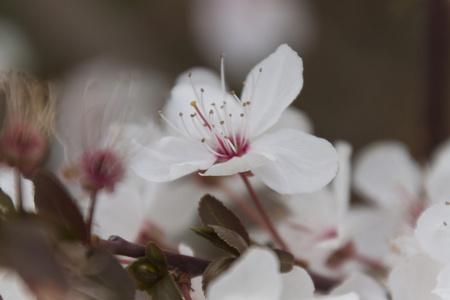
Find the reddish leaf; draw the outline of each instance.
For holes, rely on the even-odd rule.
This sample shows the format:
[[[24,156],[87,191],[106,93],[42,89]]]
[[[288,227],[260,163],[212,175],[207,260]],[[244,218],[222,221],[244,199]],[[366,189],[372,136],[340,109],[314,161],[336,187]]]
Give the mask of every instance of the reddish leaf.
[[[81,213],[71,196],[57,178],[49,173],[44,171],[37,171],[34,175],[32,180],[33,180],[35,187],[35,206],[39,212],[47,212],[53,215],[70,229],[80,241],[88,242],[87,230]]]

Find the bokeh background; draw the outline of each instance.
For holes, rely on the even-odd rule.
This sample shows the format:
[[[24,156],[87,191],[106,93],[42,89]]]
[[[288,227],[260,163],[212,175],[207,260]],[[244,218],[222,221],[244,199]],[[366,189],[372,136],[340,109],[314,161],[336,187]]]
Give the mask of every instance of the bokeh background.
[[[0,68],[18,67],[30,69],[44,76],[60,76],[87,60],[104,55],[116,57],[161,75],[167,82],[167,95],[177,74],[193,66],[206,66],[219,71],[219,55],[225,52],[226,76],[231,88],[238,91],[250,67],[274,51],[279,44],[287,43],[298,52],[305,62],[305,85],[295,105],[307,113],[313,122],[316,134],[332,141],[340,139],[349,141],[357,150],[373,141],[383,139],[396,139],[406,143],[416,158],[424,160],[433,147],[448,137],[450,132],[448,75],[449,23],[450,2],[442,0],[225,0],[83,0],[71,1],[49,0],[11,0],[0,3]],[[149,101],[161,102],[159,94]]]

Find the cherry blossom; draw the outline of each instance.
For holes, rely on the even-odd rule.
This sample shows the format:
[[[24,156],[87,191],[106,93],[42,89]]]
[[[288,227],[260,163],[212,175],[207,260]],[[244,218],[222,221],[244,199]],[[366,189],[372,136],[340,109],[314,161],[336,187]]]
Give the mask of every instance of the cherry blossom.
[[[302,59],[288,45],[282,45],[272,54],[255,67],[247,77],[240,100],[234,92],[226,95],[223,66],[220,80],[209,72],[201,72],[191,71],[188,76],[181,78],[172,90],[170,100],[160,115],[179,135],[169,136],[148,147],[143,147],[139,158],[132,166],[136,173],[150,181],[162,182],[169,181],[199,170],[203,176],[227,176],[250,171],[271,188],[282,194],[290,194],[315,191],[327,184],[335,175],[337,170],[337,155],[331,144],[325,140],[296,130],[285,128],[273,133],[264,133],[277,122],[284,111],[298,95],[303,84],[302,69]]]

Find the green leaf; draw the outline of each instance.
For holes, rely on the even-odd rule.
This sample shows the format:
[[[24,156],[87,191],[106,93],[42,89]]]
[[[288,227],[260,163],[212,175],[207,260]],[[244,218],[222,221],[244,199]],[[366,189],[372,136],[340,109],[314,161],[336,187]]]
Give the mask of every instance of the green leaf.
[[[0,220],[5,218],[6,216],[15,212],[15,208],[13,202],[9,196],[3,192],[4,191],[0,189]]]
[[[149,242],[146,248],[146,256],[138,259],[128,267],[128,271],[130,272],[137,282],[138,287],[140,290],[144,290],[151,296],[153,300],[184,300],[179,290],[168,269],[168,266],[166,258],[164,254],[154,242]]]
[[[58,179],[49,173],[44,171],[37,171],[32,179],[35,186],[35,206],[39,212],[47,212],[51,214],[68,227],[80,241],[88,243],[87,229],[84,222],[82,215],[74,201],[70,195]]]
[[[200,219],[204,226],[213,225],[217,225],[226,228],[235,232],[242,236],[242,237],[248,246],[251,242],[248,233],[245,228],[242,224],[237,216],[227,208],[217,199],[211,195],[207,194],[202,197],[200,201],[198,210]]]
[[[198,235],[206,239],[212,244],[217,247],[218,247],[235,256],[239,256],[240,252],[235,248],[231,246],[221,238],[218,235],[214,230],[209,228],[195,227],[191,227],[190,229],[196,233]]]
[[[248,245],[241,235],[229,229],[220,226],[210,225],[209,225],[214,231],[221,240],[225,242],[230,246],[234,248],[241,254],[248,248]]]
[[[210,282],[223,272],[226,271],[235,260],[235,258],[226,257],[222,257],[215,260],[211,262],[205,271],[202,278],[202,286],[203,292],[206,292],[206,290]]]
[[[281,273],[285,273],[289,272],[293,269],[294,263],[294,256],[290,253],[286,251],[278,249],[274,249],[275,254],[277,255],[280,263],[280,271]]]

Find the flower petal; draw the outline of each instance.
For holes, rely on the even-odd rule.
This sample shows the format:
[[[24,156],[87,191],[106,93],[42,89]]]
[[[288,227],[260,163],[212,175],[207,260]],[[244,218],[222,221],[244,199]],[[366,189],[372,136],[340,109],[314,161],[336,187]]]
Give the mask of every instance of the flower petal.
[[[336,174],[338,166],[338,159],[336,151],[332,145],[324,139],[320,138],[298,131],[290,129],[283,129],[275,133],[266,135],[259,138],[250,145],[249,153],[258,153],[275,156],[275,161],[268,163],[261,167],[252,170],[252,172],[262,180],[269,187],[282,194],[308,193],[316,191],[323,187],[331,181]]]
[[[140,147],[140,151],[132,161],[131,164],[132,169],[140,176],[148,181],[161,182],[170,181],[198,170],[208,169],[215,162],[216,157],[203,147],[201,143],[181,137],[166,137],[149,147]]]
[[[212,300],[249,300],[253,299],[258,300],[269,300],[280,299],[282,288],[281,276],[278,269],[279,265],[278,260],[272,252],[267,250],[255,248],[250,248],[231,267],[216,278],[210,285],[207,291],[207,299]]]
[[[445,264],[450,264],[450,253],[448,250],[450,247],[450,206],[444,203],[440,203],[432,206],[423,212],[417,222],[417,227],[415,231],[415,236],[424,250],[434,259]]]
[[[199,175],[208,176],[224,176],[233,175],[238,173],[245,172],[255,169],[275,160],[273,156],[266,154],[253,153],[249,153],[239,157],[234,157],[226,162],[216,164],[211,167],[204,173]]]
[[[386,292],[379,283],[370,277],[362,273],[356,272],[351,275],[342,283],[331,291],[330,295],[338,295],[350,292],[355,292],[359,295],[362,300],[387,300],[387,296]]]
[[[312,298],[315,289],[314,284],[310,276],[307,271],[302,268],[295,266],[290,272],[282,275],[283,288],[282,295],[280,299],[285,300],[292,300]]]
[[[250,136],[256,136],[263,132],[277,122],[283,112],[295,99],[298,95],[303,85],[303,66],[302,59],[288,45],[284,44],[279,47],[276,51],[256,66],[254,68],[246,78],[246,83],[241,98],[242,101],[250,101],[251,116],[248,123]],[[262,68],[262,72],[258,71]]]
[[[446,300],[450,300],[450,266],[447,266],[439,273],[438,278],[438,283],[436,287],[432,292],[433,294],[438,295],[441,299]]]

